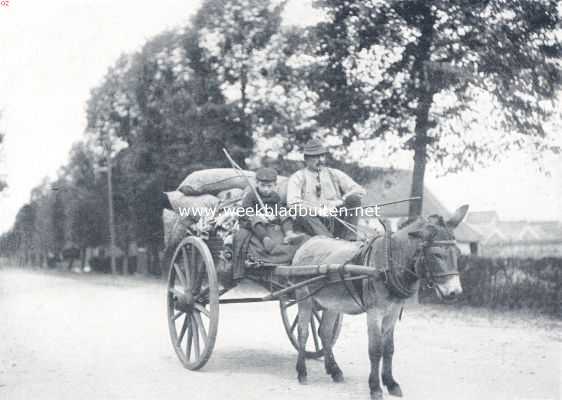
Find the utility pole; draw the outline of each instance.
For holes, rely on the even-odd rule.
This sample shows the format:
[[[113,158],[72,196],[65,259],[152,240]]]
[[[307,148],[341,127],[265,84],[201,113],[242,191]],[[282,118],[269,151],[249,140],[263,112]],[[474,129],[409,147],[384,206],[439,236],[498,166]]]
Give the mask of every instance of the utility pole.
[[[109,248],[110,262],[112,275],[116,275],[117,271],[114,251],[115,249],[115,236],[114,215],[113,198],[112,175],[111,145],[109,142],[105,144],[106,155],[106,159],[108,194],[109,232],[110,238],[110,250]]]

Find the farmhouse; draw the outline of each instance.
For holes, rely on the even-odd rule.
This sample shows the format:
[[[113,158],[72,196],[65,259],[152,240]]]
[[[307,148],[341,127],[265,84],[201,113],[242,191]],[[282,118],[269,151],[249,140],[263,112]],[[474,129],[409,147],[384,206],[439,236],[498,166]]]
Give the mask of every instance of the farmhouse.
[[[465,220],[467,224],[481,235],[481,255],[492,257],[522,257],[529,258],[558,257],[562,256],[562,224],[558,221],[501,221],[496,211],[470,212]]]
[[[364,185],[367,192],[363,202],[365,205],[378,204],[403,199],[410,197],[410,193],[412,178],[412,172],[405,170],[385,170],[381,173],[374,175],[374,178],[368,181]],[[479,248],[480,234],[462,221],[455,231],[455,235],[460,249],[463,254],[479,254]],[[408,218],[409,204],[406,202],[383,207],[381,206],[380,217],[389,220],[393,230],[397,230],[399,224]],[[425,186],[422,213],[425,216],[436,214],[443,216],[446,219],[452,215],[430,190]],[[363,218],[360,222],[361,225],[371,228],[378,228],[378,221],[374,218]]]

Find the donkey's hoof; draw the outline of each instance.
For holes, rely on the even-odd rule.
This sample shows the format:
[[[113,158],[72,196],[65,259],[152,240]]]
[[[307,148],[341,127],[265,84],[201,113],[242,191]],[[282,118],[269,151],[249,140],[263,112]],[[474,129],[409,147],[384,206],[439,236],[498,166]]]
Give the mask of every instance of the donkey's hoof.
[[[299,383],[302,385],[307,385],[307,376],[305,375],[299,375],[298,378]]]
[[[371,400],[383,400],[383,393],[380,389],[379,391],[375,391],[370,393]]]
[[[403,397],[403,394],[399,384],[395,384],[391,386],[389,386],[387,387],[389,394],[393,396],[399,397]]]
[[[340,383],[344,382],[344,377],[342,372],[341,371],[333,374],[332,375],[332,380],[336,383]]]

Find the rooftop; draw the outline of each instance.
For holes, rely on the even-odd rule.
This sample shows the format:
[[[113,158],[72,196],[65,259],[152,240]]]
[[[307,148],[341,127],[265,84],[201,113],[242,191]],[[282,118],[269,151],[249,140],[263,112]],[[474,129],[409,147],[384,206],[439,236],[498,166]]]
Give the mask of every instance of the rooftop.
[[[367,193],[363,201],[363,205],[372,205],[404,199],[410,197],[412,178],[412,171],[391,169],[375,174],[373,178],[364,185]],[[447,219],[453,214],[425,187],[424,189],[422,213],[425,216],[436,214],[440,215]],[[407,217],[409,213],[409,201],[397,204],[381,207],[381,216],[384,218],[400,218]],[[466,242],[472,242],[479,241],[482,236],[462,221],[455,231],[455,235],[459,241]]]

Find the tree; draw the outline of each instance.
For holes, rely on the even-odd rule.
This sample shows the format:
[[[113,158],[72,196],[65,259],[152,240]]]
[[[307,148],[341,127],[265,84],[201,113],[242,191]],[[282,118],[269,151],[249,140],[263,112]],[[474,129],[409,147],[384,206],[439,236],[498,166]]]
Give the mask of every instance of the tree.
[[[309,77],[310,88],[318,94],[319,107],[316,119],[320,126],[341,137],[345,146],[355,140],[397,137],[415,154],[411,196],[422,196],[426,163],[428,157],[452,170],[469,167],[501,156],[506,149],[530,146],[537,152],[559,150],[548,138],[542,126],[556,109],[555,100],[560,88],[560,18],[556,1],[506,0],[465,1],[422,0],[402,1],[317,0],[315,4],[325,12],[326,20],[313,28],[313,54],[316,58],[316,65]],[[411,202],[410,216],[421,214],[422,202]],[[486,134],[477,135],[476,128],[483,126]]]
[[[201,59],[207,67],[215,71],[223,93],[237,103],[238,115],[247,136],[251,137],[253,127],[251,104],[251,83],[264,77],[264,64],[256,62],[257,58],[264,57],[271,40],[279,32],[281,17],[285,2],[275,5],[271,1],[255,0],[237,0],[226,2],[215,0],[206,0],[193,20],[194,29],[198,36],[199,44],[202,51]]]
[[[145,44],[140,52],[130,55],[123,55],[108,72],[101,84],[93,90],[87,108],[89,136],[101,158],[103,142],[115,143],[117,139],[127,144],[126,148],[111,155],[118,176],[114,176],[118,192],[115,196],[122,205],[121,209],[135,219],[135,235],[142,245],[149,246],[156,259],[157,249],[162,240],[160,192],[175,188],[188,172],[207,167],[223,167],[229,165],[222,152],[222,148],[227,147],[235,159],[242,165],[252,149],[253,141],[237,102],[227,102],[221,86],[226,78],[214,62],[205,56],[200,33],[197,29],[163,32]]]
[[[54,199],[51,211],[51,221],[53,228],[53,235],[54,253],[57,255],[61,253],[64,247],[66,240],[66,231],[65,227],[67,219],[66,218],[66,212],[64,198],[64,193],[56,191],[58,192],[54,195]]]
[[[35,231],[36,213],[36,209],[34,204],[26,204],[21,207],[16,216],[14,227],[14,231],[18,238],[17,245],[18,245],[17,250],[19,252],[20,262],[23,265],[30,263],[33,258],[33,239]]]
[[[87,144],[78,142],[71,150],[69,161],[61,173],[65,181],[64,192],[66,196],[67,214],[70,221],[68,229],[71,242],[80,248],[82,259],[82,266],[84,268],[86,247],[96,247],[106,242],[108,227],[106,196],[107,190],[104,179],[100,179],[95,174],[96,160],[94,152]]]
[[[140,52],[130,55],[123,55],[109,71],[99,87],[93,90],[88,103],[88,133],[98,153],[98,163],[102,161],[102,144],[109,142],[116,149],[120,141],[126,143],[126,148],[109,154],[113,165],[114,199],[118,229],[127,238],[132,230],[140,245],[149,247],[154,266],[158,265],[158,249],[162,241],[160,197],[162,191],[175,188],[185,175],[185,171],[205,163],[208,167],[221,165],[220,150],[228,139],[230,114],[219,91],[212,91],[213,81],[208,75],[203,77],[194,73],[189,63],[184,46],[188,46],[190,42],[182,32],[164,32],[146,43]]]

